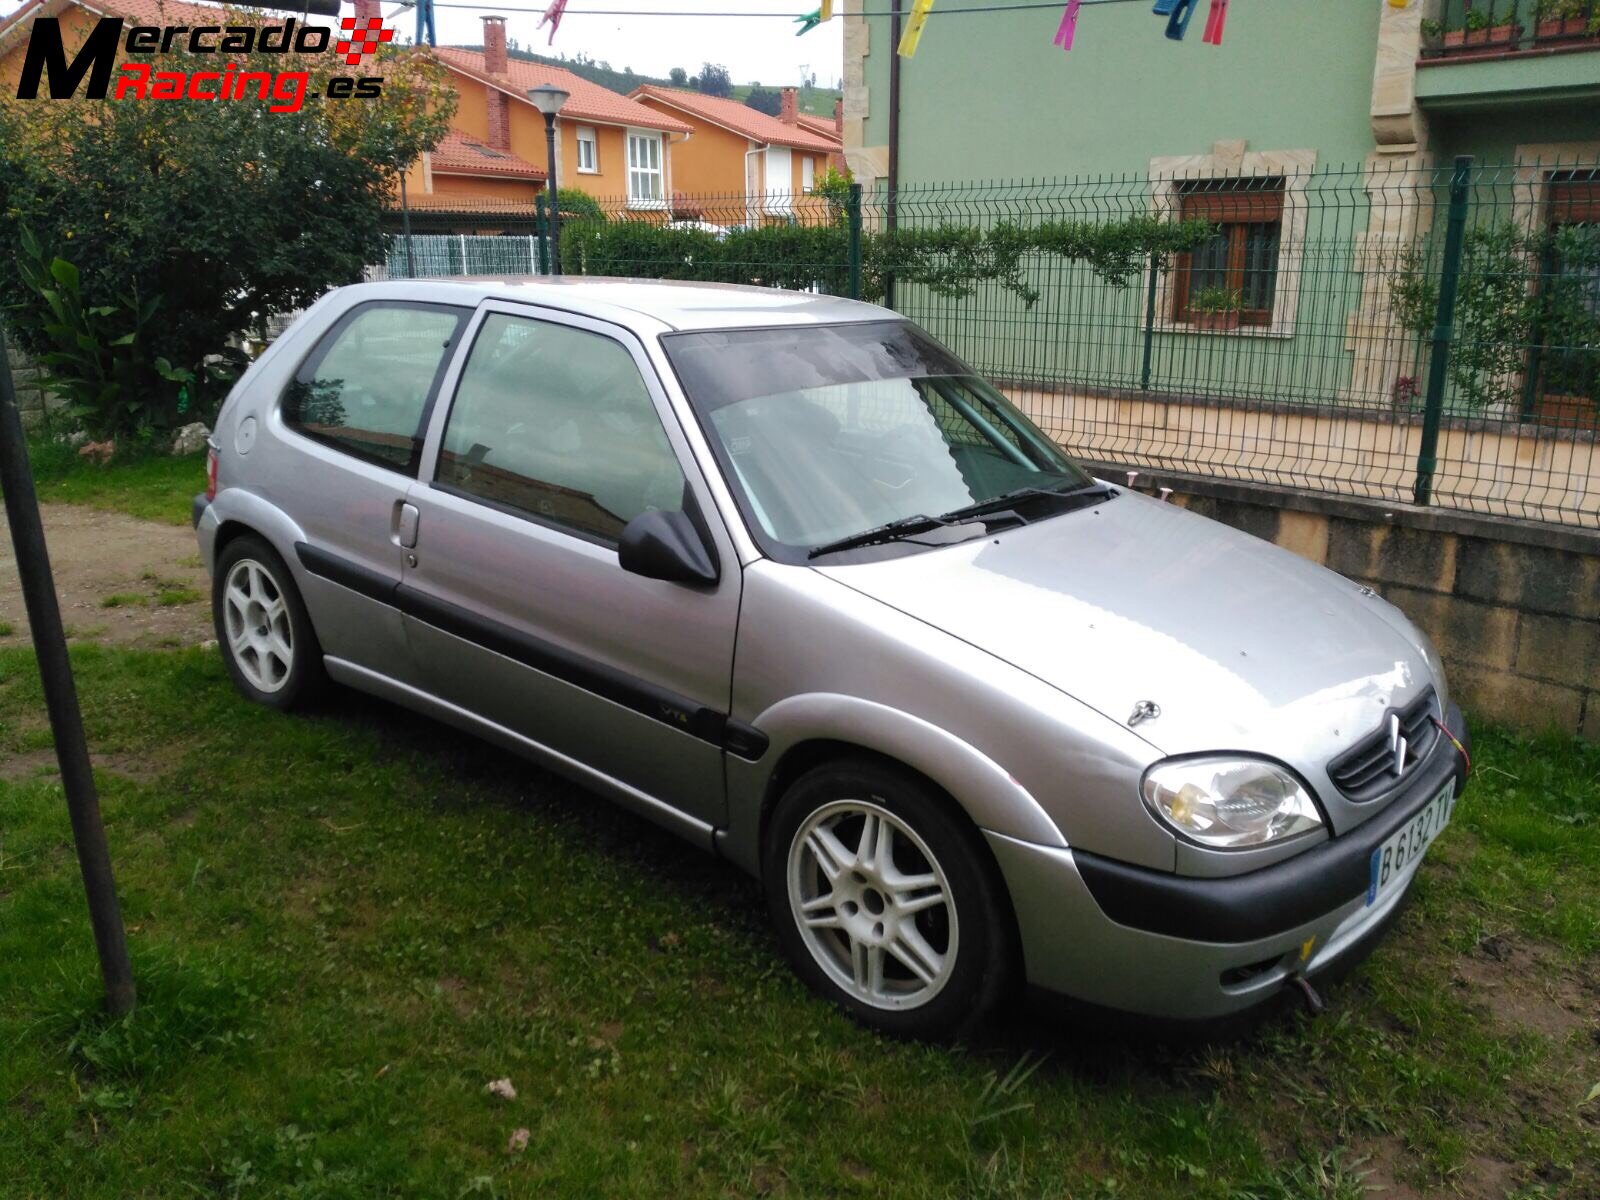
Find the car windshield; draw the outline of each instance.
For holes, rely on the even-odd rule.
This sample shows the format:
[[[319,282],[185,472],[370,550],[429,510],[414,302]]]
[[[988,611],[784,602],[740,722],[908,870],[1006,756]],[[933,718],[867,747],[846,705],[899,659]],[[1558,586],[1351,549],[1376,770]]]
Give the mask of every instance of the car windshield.
[[[768,552],[790,561],[854,536],[919,517],[936,518],[1021,491],[1068,492],[1094,483],[999,393],[921,330],[908,322],[886,322],[673,334],[662,341],[745,513]],[[917,532],[941,528],[931,521]]]

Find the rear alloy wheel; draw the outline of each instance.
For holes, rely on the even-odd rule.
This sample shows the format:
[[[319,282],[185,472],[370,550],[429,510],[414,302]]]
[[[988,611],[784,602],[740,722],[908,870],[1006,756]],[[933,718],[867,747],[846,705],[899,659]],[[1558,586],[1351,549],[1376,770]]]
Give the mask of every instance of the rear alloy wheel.
[[[247,697],[270,707],[288,708],[302,700],[324,680],[321,653],[301,599],[281,558],[257,537],[245,535],[229,543],[219,561],[213,589],[213,605],[216,630],[230,676]]]
[[[1011,945],[1009,913],[977,834],[944,797],[914,778],[873,762],[824,767],[803,776],[778,803],[769,832],[767,879],[769,908],[796,969],[815,988],[873,1027],[905,1036],[944,1037],[961,1033],[981,1020],[1005,991]]]

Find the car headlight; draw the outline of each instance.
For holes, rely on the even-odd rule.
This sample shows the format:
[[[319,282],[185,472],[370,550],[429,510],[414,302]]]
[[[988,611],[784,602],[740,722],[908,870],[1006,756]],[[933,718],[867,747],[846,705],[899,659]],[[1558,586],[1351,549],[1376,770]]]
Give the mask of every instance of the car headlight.
[[[1222,849],[1242,848],[1280,841],[1321,827],[1323,822],[1315,801],[1298,779],[1287,769],[1267,761],[1242,758],[1218,757],[1171,761],[1155,765],[1146,774],[1141,788],[1146,805],[1161,821],[1199,844]]]

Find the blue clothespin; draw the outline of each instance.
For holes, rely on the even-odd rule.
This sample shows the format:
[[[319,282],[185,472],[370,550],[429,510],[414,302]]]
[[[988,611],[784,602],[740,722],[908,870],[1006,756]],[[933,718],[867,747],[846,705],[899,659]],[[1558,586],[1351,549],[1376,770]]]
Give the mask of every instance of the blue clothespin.
[[[820,8],[806,15],[798,16],[793,19],[795,23],[801,26],[796,32],[796,36],[802,36],[821,24],[823,19]]]
[[[1188,24],[1194,13],[1198,0],[1175,0],[1169,9],[1170,14],[1166,31],[1166,38],[1180,41],[1184,38]],[[1158,0],[1157,7],[1158,13],[1165,0]]]
[[[437,40],[433,0],[417,0],[416,9],[416,31],[415,44],[420,46],[425,43],[431,46],[437,46]]]
[[[1161,16],[1169,16],[1180,0],[1156,0],[1153,11],[1154,15]]]

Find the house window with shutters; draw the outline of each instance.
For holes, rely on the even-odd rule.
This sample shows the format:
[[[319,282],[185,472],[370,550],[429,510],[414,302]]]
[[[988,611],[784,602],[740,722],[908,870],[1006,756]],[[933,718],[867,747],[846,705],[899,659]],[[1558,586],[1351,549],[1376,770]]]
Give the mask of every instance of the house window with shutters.
[[[1282,249],[1285,181],[1282,177],[1182,180],[1175,188],[1181,218],[1204,220],[1217,226],[1217,235],[1192,252],[1178,257],[1172,293],[1171,319],[1176,323],[1215,328],[1272,326],[1279,287],[1280,253]]]

